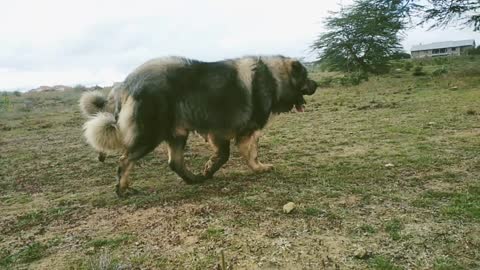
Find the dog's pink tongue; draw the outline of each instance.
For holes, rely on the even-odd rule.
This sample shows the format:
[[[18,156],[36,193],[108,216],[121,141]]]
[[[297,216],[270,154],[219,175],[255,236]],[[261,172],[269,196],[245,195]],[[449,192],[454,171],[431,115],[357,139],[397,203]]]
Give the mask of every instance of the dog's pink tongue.
[[[302,105],[295,105],[295,110],[296,108],[297,112],[304,112],[304,106]]]

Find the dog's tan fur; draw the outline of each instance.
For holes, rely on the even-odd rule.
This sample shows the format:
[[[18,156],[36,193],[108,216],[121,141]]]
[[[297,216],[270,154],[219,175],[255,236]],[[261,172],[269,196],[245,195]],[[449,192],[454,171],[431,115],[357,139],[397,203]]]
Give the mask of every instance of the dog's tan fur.
[[[123,140],[120,132],[118,132],[119,126],[116,122],[113,114],[102,112],[101,113],[97,113],[96,117],[92,118],[84,124],[83,128],[85,137],[88,143],[97,151],[101,153],[114,153],[118,152],[118,150],[123,148],[124,146]]]
[[[113,116],[117,99],[121,99],[121,94],[122,84],[119,83],[114,86],[106,97],[99,91],[91,91],[83,93],[79,101],[79,106],[83,114],[90,119],[84,125],[84,134],[88,143],[96,150],[98,151],[98,160],[102,162],[105,160],[107,153],[114,153],[123,147],[122,140],[119,133],[115,132],[119,127]],[[108,139],[110,135],[114,139]]]
[[[85,116],[90,117],[100,112],[104,111],[105,104],[107,103],[107,98],[99,91],[91,91],[83,93],[79,101],[80,107],[82,112]]]
[[[273,165],[269,164],[265,164],[261,163],[258,159],[258,140],[261,135],[261,133],[257,131],[250,136],[239,138],[237,143],[240,153],[245,160],[250,169],[255,172],[259,172],[259,173],[268,171],[273,169]]]

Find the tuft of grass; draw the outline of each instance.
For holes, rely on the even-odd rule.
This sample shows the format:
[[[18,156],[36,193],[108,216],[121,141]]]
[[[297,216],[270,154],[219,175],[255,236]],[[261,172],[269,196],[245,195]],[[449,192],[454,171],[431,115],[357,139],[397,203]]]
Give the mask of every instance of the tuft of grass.
[[[6,205],[25,204],[33,201],[30,195],[26,194],[15,194],[15,196],[4,196],[0,197],[0,202],[1,202]],[[0,124],[0,128],[1,130],[1,126]]]
[[[448,257],[443,257],[445,258],[439,258],[434,262],[434,266],[433,269],[436,270],[461,270],[466,269],[464,266],[460,265],[457,261],[452,258]]]
[[[100,254],[90,257],[86,260],[81,260],[79,269],[98,270],[112,270],[131,269],[132,267],[131,265],[122,263],[118,258],[116,258],[106,250],[103,250]]]
[[[114,249],[118,247],[122,244],[126,242],[130,241],[134,238],[130,235],[119,235],[121,236],[110,238],[102,238],[94,239],[88,242],[87,245],[89,247],[99,248],[104,247],[108,247],[112,249]]]
[[[44,222],[45,222],[46,218],[44,214],[44,212],[38,211],[34,211],[29,213],[22,215],[18,217],[17,222],[14,227],[15,230],[23,230],[33,226],[38,225]]]
[[[393,263],[391,259],[388,259],[382,256],[376,256],[369,260],[369,266],[374,269],[379,270],[400,270],[404,268],[402,268]]]
[[[334,83],[334,78],[330,76],[326,76],[317,81],[319,87],[325,88],[332,87],[333,81]]]
[[[392,240],[396,241],[401,239],[400,231],[403,229],[403,225],[400,220],[396,219],[392,219],[385,224],[385,230],[390,236]]]
[[[15,224],[6,231],[13,232],[24,230],[39,225],[46,225],[55,220],[63,218],[67,218],[74,208],[64,207],[49,208],[51,209],[37,211],[37,210],[29,212],[25,214],[18,216]]]
[[[411,61],[407,61],[404,63],[404,67],[405,71],[410,71],[413,67],[413,63]]]
[[[442,213],[447,216],[451,218],[463,218],[467,219],[480,220],[480,186],[470,186],[466,192],[458,192],[454,193],[451,197],[450,203],[442,209]]]
[[[413,205],[417,207],[428,208],[440,208],[440,211],[444,217],[451,219],[456,219],[461,218],[465,219],[480,220],[480,186],[469,186],[466,191],[455,192],[441,191],[428,191],[423,193],[420,197],[413,201]]]
[[[326,212],[322,210],[314,207],[308,207],[304,209],[304,214],[308,216],[320,216],[324,214]]]
[[[244,197],[245,198],[240,198],[238,201],[241,206],[251,211],[259,211],[263,208],[261,208],[261,204],[259,204],[257,199],[256,198],[252,198]]]
[[[202,239],[213,240],[218,239],[222,237],[223,237],[224,233],[224,229],[220,228],[208,228],[200,238]]]
[[[366,224],[362,224],[362,225],[358,227],[356,231],[359,233],[364,234],[374,234],[378,231],[372,225]]]
[[[4,268],[5,268],[13,263],[13,258],[11,255],[10,251],[5,249],[1,249],[0,252],[0,266]]]
[[[412,75],[417,76],[425,76],[426,74],[423,70],[423,66],[416,66],[414,69],[413,73],[412,74]]]
[[[15,262],[20,264],[25,263],[29,263],[33,262],[42,258],[46,255],[47,246],[42,244],[38,242],[34,242],[19,250],[17,253],[11,254],[7,251],[3,250],[0,254],[0,266],[7,267]]]
[[[18,261],[24,263],[28,263],[32,262],[41,258],[46,254],[47,246],[37,242],[35,242],[22,249],[17,255]]]
[[[435,69],[432,73],[433,76],[439,76],[445,74],[449,73],[448,72],[447,68],[444,66],[443,66],[440,68]]]

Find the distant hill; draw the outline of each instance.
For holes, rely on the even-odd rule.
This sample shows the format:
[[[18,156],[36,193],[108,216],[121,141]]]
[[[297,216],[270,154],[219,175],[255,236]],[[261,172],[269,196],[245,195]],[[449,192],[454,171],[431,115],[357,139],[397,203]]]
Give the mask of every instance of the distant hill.
[[[42,92],[59,91],[66,91],[71,90],[74,88],[72,87],[61,85],[56,85],[54,86],[40,86],[40,87],[29,90],[28,92]]]
[[[103,89],[104,88],[97,85],[92,87],[86,87],[82,85],[78,85],[74,87],[62,85],[56,85],[54,86],[40,86],[40,87],[29,90],[28,92],[48,92],[59,91],[57,92],[76,90],[84,91],[99,90]]]

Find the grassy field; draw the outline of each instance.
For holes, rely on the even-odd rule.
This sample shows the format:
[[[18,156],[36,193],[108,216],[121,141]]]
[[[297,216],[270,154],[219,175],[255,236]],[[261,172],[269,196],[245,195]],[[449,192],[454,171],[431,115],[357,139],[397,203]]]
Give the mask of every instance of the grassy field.
[[[370,79],[358,86],[342,86],[335,83],[309,98],[305,114],[291,113],[274,117],[261,139],[260,159],[276,166],[274,172],[257,175],[248,170],[235,149],[230,160],[214,179],[197,186],[186,186],[167,166],[165,144],[142,160],[131,176],[133,186],[142,193],[125,199],[117,198],[114,191],[117,157],[110,156],[103,165],[82,138],[81,127],[84,120],[76,105],[80,92],[32,94],[1,96],[0,105],[0,269],[222,269],[221,258],[223,253],[227,269],[480,269],[480,59],[462,58],[451,60],[433,60],[422,63],[426,76],[413,76],[399,61],[391,73]],[[193,171],[200,171],[211,152],[205,142],[191,135],[187,159]],[[293,201],[297,207],[289,214],[282,212],[282,206]],[[317,80],[323,80],[324,74],[315,73]]]

